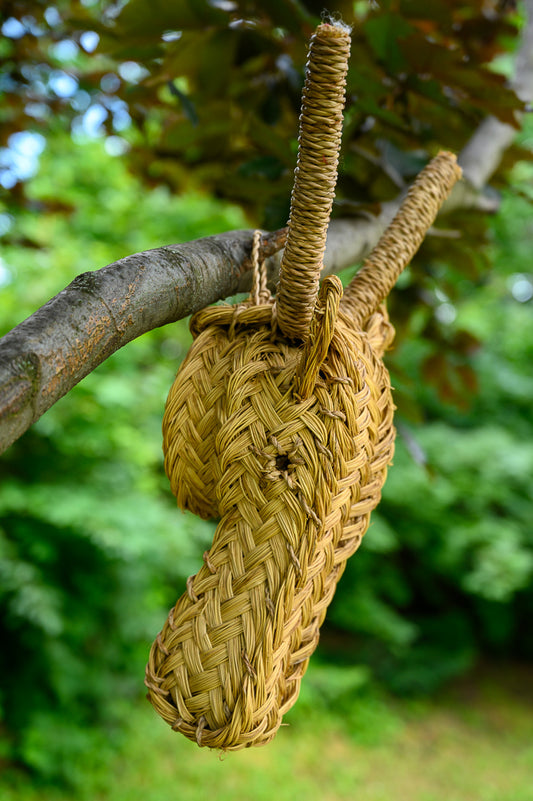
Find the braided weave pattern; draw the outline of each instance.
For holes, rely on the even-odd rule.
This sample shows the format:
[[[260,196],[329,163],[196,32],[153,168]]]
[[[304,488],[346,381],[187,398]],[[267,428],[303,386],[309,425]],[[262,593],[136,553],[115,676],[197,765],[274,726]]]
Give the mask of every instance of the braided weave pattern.
[[[213,464],[218,427],[217,420],[218,407],[225,392],[224,377],[227,366],[222,354],[227,350],[228,335],[233,336],[236,320],[246,321],[251,330],[254,325],[270,325],[273,310],[266,306],[256,306],[245,311],[245,306],[239,306],[235,311],[233,307],[211,307],[198,312],[191,320],[191,331],[196,338],[209,328],[209,335],[203,334],[200,342],[195,342],[181,366],[175,385],[168,394],[163,425],[163,449],[165,456],[165,470],[179,507],[188,510],[205,519],[216,519],[219,515],[215,492],[215,478]],[[366,323],[363,333],[375,357],[380,359],[393,342],[394,328],[390,323],[386,309],[383,305]],[[271,368],[279,369],[279,359]],[[182,392],[178,390],[178,386],[188,388]]]
[[[427,232],[433,223],[444,201],[449,195],[455,183],[461,176],[461,169],[457,163],[455,155],[446,151],[441,151],[420,173],[408,191],[399,211],[362,267],[352,280],[343,297],[343,310],[352,317],[355,325],[363,326],[366,318],[388,295],[405,266],[409,263],[419,248]]]
[[[151,703],[171,726],[202,745],[232,749],[266,743],[275,735],[285,711],[296,701],[301,680],[318,640],[320,626],[348,557],[357,549],[379,497],[393,449],[392,403],[388,373],[370,344],[368,333],[356,331],[348,318],[337,312],[342,289],[335,276],[325,280],[313,322],[315,339],[324,338],[325,359],[316,370],[316,381],[307,396],[302,383],[314,354],[297,348],[272,331],[272,305],[209,308],[195,317],[197,337],[168,397],[164,423],[165,439],[171,447],[191,404],[202,403],[216,432],[209,445],[211,474],[203,486],[214,490],[211,502],[221,517],[211,549],[204,555],[204,564],[170,614],[151,650],[146,679]],[[185,496],[184,476],[176,478],[176,463],[166,453],[176,487]],[[390,326],[374,317],[374,331],[390,336]],[[217,343],[217,359],[204,358],[213,353],[212,343]],[[211,374],[201,376],[206,364],[212,365]],[[198,386],[207,389],[196,399]]]
[[[163,425],[166,470],[179,505],[207,517],[221,517],[212,545],[198,574],[191,578],[152,647],[146,673],[149,700],[171,726],[202,745],[233,750],[267,742],[275,735],[285,711],[296,701],[302,676],[318,640],[320,625],[348,557],[356,550],[368,526],[370,513],[377,505],[394,446],[393,407],[388,374],[380,358],[394,335],[383,306],[374,310],[381,299],[381,288],[367,296],[369,308],[357,307],[353,316],[346,316],[340,303],[342,291],[338,278],[325,278],[304,348],[297,347],[276,328],[273,301],[203,309],[190,322],[195,340],[168,396]],[[411,193],[394,222],[399,231],[428,223],[418,212],[426,187],[424,171],[417,185],[417,204]],[[400,271],[380,242],[376,249],[387,270]],[[407,247],[397,252],[410,257],[413,249]],[[360,332],[353,317],[366,321]],[[446,153],[447,163],[455,165],[454,157]],[[397,234],[390,245],[397,248]]]
[[[277,301],[277,318],[280,328],[288,338],[305,340],[309,334],[309,327],[317,295],[328,226],[336,184],[345,97],[345,87],[351,41],[349,31],[341,25],[320,24],[311,40],[307,64],[300,119],[298,162],[295,170],[287,243],[283,255]]]
[[[175,729],[200,745],[234,750],[270,741],[298,695],[300,682],[319,638],[319,629],[348,557],[358,548],[379,498],[394,445],[393,408],[389,377],[381,358],[395,334],[380,303],[419,244],[458,172],[451,154],[443,154],[441,168],[416,185],[386,235],[351,285],[341,307],[342,287],[337,277],[326,278],[316,300],[336,177],[350,36],[342,25],[321,25],[311,43],[301,117],[299,150],[286,249],[282,260],[278,295],[274,303],[266,286],[266,272],[258,266],[260,233],[253,240],[254,279],[250,301],[234,307],[217,306],[202,310],[191,321],[194,342],[168,395],[163,424],[165,468],[179,505],[205,517],[221,518],[199,573],[191,577],[151,649],[145,679],[150,700],[160,715]]]

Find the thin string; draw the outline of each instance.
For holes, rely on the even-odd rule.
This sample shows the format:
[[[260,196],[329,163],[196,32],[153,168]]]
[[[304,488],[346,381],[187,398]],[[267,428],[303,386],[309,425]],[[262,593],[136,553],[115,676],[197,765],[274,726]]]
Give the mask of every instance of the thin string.
[[[267,272],[265,260],[259,261],[260,246],[262,235],[260,230],[255,230],[253,236],[253,240],[251,257],[252,263],[252,287],[250,295],[250,300],[255,306],[263,305],[270,302],[271,298],[271,294],[267,286]]]

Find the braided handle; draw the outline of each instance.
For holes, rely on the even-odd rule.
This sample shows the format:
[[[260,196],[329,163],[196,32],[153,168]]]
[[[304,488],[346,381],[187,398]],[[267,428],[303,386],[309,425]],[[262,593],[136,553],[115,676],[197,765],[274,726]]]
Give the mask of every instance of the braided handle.
[[[307,339],[316,301],[329,221],[336,184],[345,95],[345,86],[351,38],[348,29],[341,24],[321,24],[317,29],[310,43],[300,119],[299,150],[292,196],[287,242],[282,259],[276,304],[278,325],[285,336],[291,339]]]
[[[403,270],[409,263],[419,248],[428,230],[433,223],[444,201],[461,175],[461,170],[456,161],[456,156],[450,152],[442,151],[424,168],[410,188],[398,212],[375,247],[345,291],[342,301],[342,310],[349,314],[355,324],[361,327],[387,296]]]

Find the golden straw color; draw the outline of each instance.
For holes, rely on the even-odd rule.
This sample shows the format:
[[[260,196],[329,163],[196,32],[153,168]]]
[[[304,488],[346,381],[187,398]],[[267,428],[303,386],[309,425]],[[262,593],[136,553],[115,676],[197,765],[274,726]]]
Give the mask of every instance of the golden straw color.
[[[345,303],[338,277],[325,278],[316,302],[313,298],[303,345],[278,325],[280,308],[267,293],[264,271],[257,263],[259,235],[254,236],[254,279],[250,300],[237,306],[214,306],[194,315],[190,324],[195,339],[169,393],[163,423],[165,467],[179,505],[206,517],[220,518],[213,541],[197,574],[191,578],[152,646],[146,672],[147,695],[159,714],[174,728],[202,746],[234,750],[270,741],[280,726],[283,715],[296,702],[301,681],[319,638],[319,629],[348,557],[357,549],[368,526],[370,514],[378,503],[394,444],[393,407],[388,374],[381,358],[394,333],[382,304],[383,288],[358,294],[356,277]],[[365,265],[365,285],[375,262],[379,287],[389,286],[421,242],[430,216],[418,210],[433,204],[435,173],[429,166],[408,196],[397,217],[394,236],[383,239]],[[443,199],[457,175],[454,156],[441,154],[437,163],[446,186],[437,196]],[[293,320],[300,320],[300,305],[289,295],[282,306]],[[280,285],[287,285],[283,261]],[[311,218],[309,237],[317,236]],[[314,265],[317,284],[321,261]]]
[[[317,295],[328,226],[335,192],[345,98],[345,86],[351,42],[349,29],[341,25],[324,24],[319,26],[311,40],[307,64],[300,119],[299,150],[292,194],[287,243],[284,251],[277,295],[277,323],[286,337],[304,340],[309,336],[309,327]]]
[[[343,299],[343,309],[352,316],[356,324],[362,325],[368,316],[389,294],[401,272],[410,261],[419,248],[426,233],[433,223],[443,202],[448,196],[454,184],[461,176],[461,169],[457,164],[455,155],[442,150],[421,172],[409,190],[397,214],[362,267],[348,286]]]
[[[220,523],[200,571],[192,577],[152,649],[147,674],[150,700],[168,723],[202,745],[232,749],[268,742],[279,728],[283,714],[297,699],[300,681],[318,641],[319,628],[348,556],[355,551],[368,525],[370,513],[378,501],[393,446],[393,407],[387,370],[374,353],[365,334],[354,330],[349,320],[336,313],[341,293],[340,281],[334,276],[324,282],[312,327],[322,348],[305,351],[272,334],[272,305],[210,309],[196,316],[198,336],[186,361],[195,374],[202,366],[202,352],[223,331],[228,339],[210,376],[212,392],[217,396],[212,417],[218,421],[211,464]],[[171,393],[172,401],[187,407],[192,382],[182,383],[179,375]],[[317,377],[306,399],[303,381],[309,372]],[[174,421],[166,418],[166,437]],[[327,348],[327,361],[318,362]]]

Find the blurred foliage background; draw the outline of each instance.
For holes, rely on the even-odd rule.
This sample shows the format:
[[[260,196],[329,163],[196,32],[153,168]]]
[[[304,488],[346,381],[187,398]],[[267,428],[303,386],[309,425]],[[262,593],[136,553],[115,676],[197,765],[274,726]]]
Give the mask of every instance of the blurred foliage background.
[[[348,772],[353,745],[375,748],[364,764],[390,762],[389,771],[415,770],[428,759],[417,739],[405,740],[412,762],[393,750],[394,737],[409,724],[423,742],[429,735],[422,713],[436,696],[442,762],[434,763],[443,790],[405,785],[405,798],[526,800],[533,780],[533,755],[524,744],[531,722],[531,692],[512,705],[513,723],[488,684],[486,709],[475,738],[447,727],[445,709],[477,708],[471,670],[486,663],[502,667],[495,680],[519,668],[520,687],[533,686],[533,580],[533,414],[533,336],[531,248],[533,237],[533,126],[528,118],[494,179],[502,198],[497,216],[458,212],[442,222],[450,236],[431,237],[391,298],[390,309],[399,334],[388,362],[396,390],[398,445],[381,504],[359,553],[350,561],[327,618],[320,647],[293,714],[290,743],[300,763],[275,742],[271,756],[237,764],[231,780],[193,751],[138,708],[148,647],[189,574],[196,571],[214,530],[210,524],[177,511],[163,474],[160,427],[165,396],[191,339],[185,321],[151,333],[109,358],[0,458],[0,760],[8,801],[63,784],[82,798],[165,798],[165,782],[182,781],[183,798],[205,798],[200,776],[219,783],[219,797],[270,798],[272,793],[325,798],[321,782],[328,782],[333,798],[353,798],[353,781],[372,787],[370,774]],[[311,2],[210,2],[16,2],[2,6],[0,198],[0,334],[4,334],[76,276],[133,252],[250,225],[281,226],[286,221],[296,148],[297,117],[307,40],[322,6]],[[460,149],[487,112],[511,123],[519,102],[504,81],[522,18],[511,3],[334,3],[329,8],[357,22],[336,214],[366,214],[398,193],[437,148]],[[506,737],[485,743],[478,771],[517,757],[515,785],[463,784],[452,797],[444,790],[452,767],[492,725]],[[325,730],[333,744],[329,767],[314,764]],[[107,768],[126,745],[139,765],[136,773],[127,759],[112,775]],[[450,695],[448,680],[466,676],[463,695]],[[167,754],[161,762],[147,754],[145,737]],[[363,801],[394,797],[378,786]],[[448,753],[446,736],[462,746]],[[142,724],[150,734],[131,734]]]

